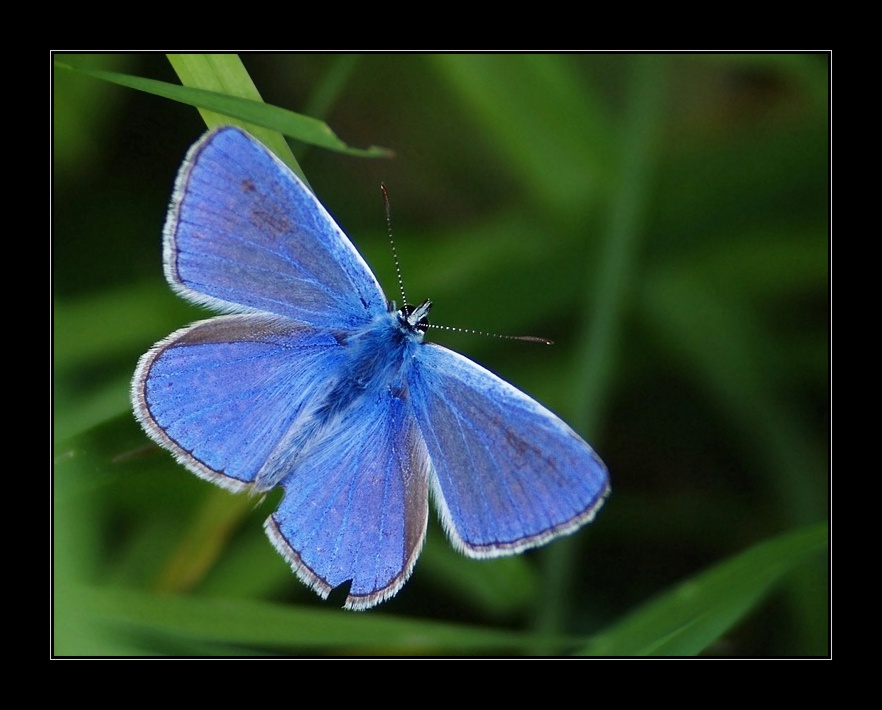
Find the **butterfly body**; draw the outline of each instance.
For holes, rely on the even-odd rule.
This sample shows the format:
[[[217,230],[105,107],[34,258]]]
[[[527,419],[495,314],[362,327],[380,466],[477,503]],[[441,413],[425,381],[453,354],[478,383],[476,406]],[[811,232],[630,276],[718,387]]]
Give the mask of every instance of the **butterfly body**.
[[[324,597],[339,584],[351,582],[346,607],[368,608],[395,594],[408,578],[421,548],[427,524],[429,490],[453,545],[468,556],[487,557],[516,553],[573,531],[593,518],[608,493],[607,469],[589,446],[560,419],[519,390],[464,357],[423,339],[430,302],[398,309],[388,302],[362,257],[308,189],[262,145],[239,129],[227,127],[208,133],[191,150],[179,174],[165,229],[164,254],[166,276],[173,288],[190,301],[229,312],[176,331],[141,358],[131,386],[134,411],[147,433],[194,473],[230,490],[260,492],[282,487],[284,498],[265,526],[271,541],[305,583]]]
[[[337,396],[345,400],[347,386],[355,392],[379,388],[400,391],[404,389],[411,364],[423,339],[423,332],[415,328],[407,322],[407,316],[401,311],[381,315],[367,327],[347,338],[344,344],[348,351],[348,361],[341,383],[342,387]]]

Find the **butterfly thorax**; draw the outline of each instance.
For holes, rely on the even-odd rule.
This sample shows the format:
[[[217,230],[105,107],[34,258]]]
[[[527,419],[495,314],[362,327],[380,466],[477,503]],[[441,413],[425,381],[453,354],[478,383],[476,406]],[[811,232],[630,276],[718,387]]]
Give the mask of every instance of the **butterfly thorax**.
[[[365,327],[347,334],[340,340],[346,351],[346,364],[317,413],[323,419],[330,419],[354,406],[364,397],[380,395],[390,391],[396,397],[404,396],[408,377],[413,357],[422,342],[426,314],[431,304],[427,302],[415,309],[406,308],[381,314]]]

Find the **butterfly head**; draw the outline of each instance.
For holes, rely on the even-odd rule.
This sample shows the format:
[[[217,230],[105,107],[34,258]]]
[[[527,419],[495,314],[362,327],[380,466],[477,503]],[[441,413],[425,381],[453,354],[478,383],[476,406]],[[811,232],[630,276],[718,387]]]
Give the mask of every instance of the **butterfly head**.
[[[432,302],[428,299],[418,306],[405,304],[398,312],[398,318],[401,326],[411,332],[425,333],[428,328],[428,314],[432,306]],[[394,310],[394,301],[391,308]]]

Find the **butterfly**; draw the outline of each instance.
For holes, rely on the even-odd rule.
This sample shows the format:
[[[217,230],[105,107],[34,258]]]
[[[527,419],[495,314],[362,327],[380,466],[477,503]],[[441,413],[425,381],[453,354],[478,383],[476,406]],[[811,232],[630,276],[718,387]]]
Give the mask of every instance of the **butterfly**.
[[[365,610],[395,595],[410,576],[426,535],[430,494],[452,545],[468,557],[487,558],[515,554],[571,532],[593,519],[610,490],[607,469],[592,448],[558,417],[518,389],[463,356],[424,339],[430,302],[399,308],[388,300],[362,256],[303,182],[267,148],[240,128],[227,126],[209,132],[190,148],[177,177],[163,233],[164,273],[173,290],[190,302],[226,313],[183,327],[158,343],[139,359],[130,390],[134,413],[147,434],[193,473],[230,491],[264,493],[281,486],[284,498],[263,526],[270,540],[301,580],[323,598],[340,585],[350,583],[345,608]]]

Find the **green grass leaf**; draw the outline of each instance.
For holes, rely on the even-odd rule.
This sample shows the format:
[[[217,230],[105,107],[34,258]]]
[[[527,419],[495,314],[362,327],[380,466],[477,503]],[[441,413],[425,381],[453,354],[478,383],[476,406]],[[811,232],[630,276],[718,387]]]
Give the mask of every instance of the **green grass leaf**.
[[[82,616],[81,623],[91,623],[103,629],[115,631],[125,644],[125,638],[146,634],[168,638],[166,643],[195,642],[203,649],[206,643],[256,647],[268,652],[326,649],[338,653],[389,655],[418,655],[441,652],[461,653],[510,652],[525,649],[537,641],[534,635],[473,625],[416,620],[378,613],[367,614],[282,605],[255,601],[155,595],[134,590],[80,587],[69,590],[66,602],[76,607]],[[66,655],[62,647],[58,655]]]
[[[827,549],[828,529],[827,524],[819,524],[785,534],[760,544],[683,583],[632,613],[619,623],[596,637],[581,651],[581,655],[602,656],[689,656],[703,652],[754,609],[776,584],[811,557]]]
[[[393,154],[388,149],[376,146],[360,149],[349,146],[339,138],[326,123],[292,111],[263,103],[252,98],[243,98],[209,90],[171,84],[151,79],[95,69],[78,68],[56,61],[56,68],[78,72],[85,75],[187,104],[251,124],[265,127],[309,144],[358,157],[389,157]],[[193,76],[199,75],[194,71]]]

